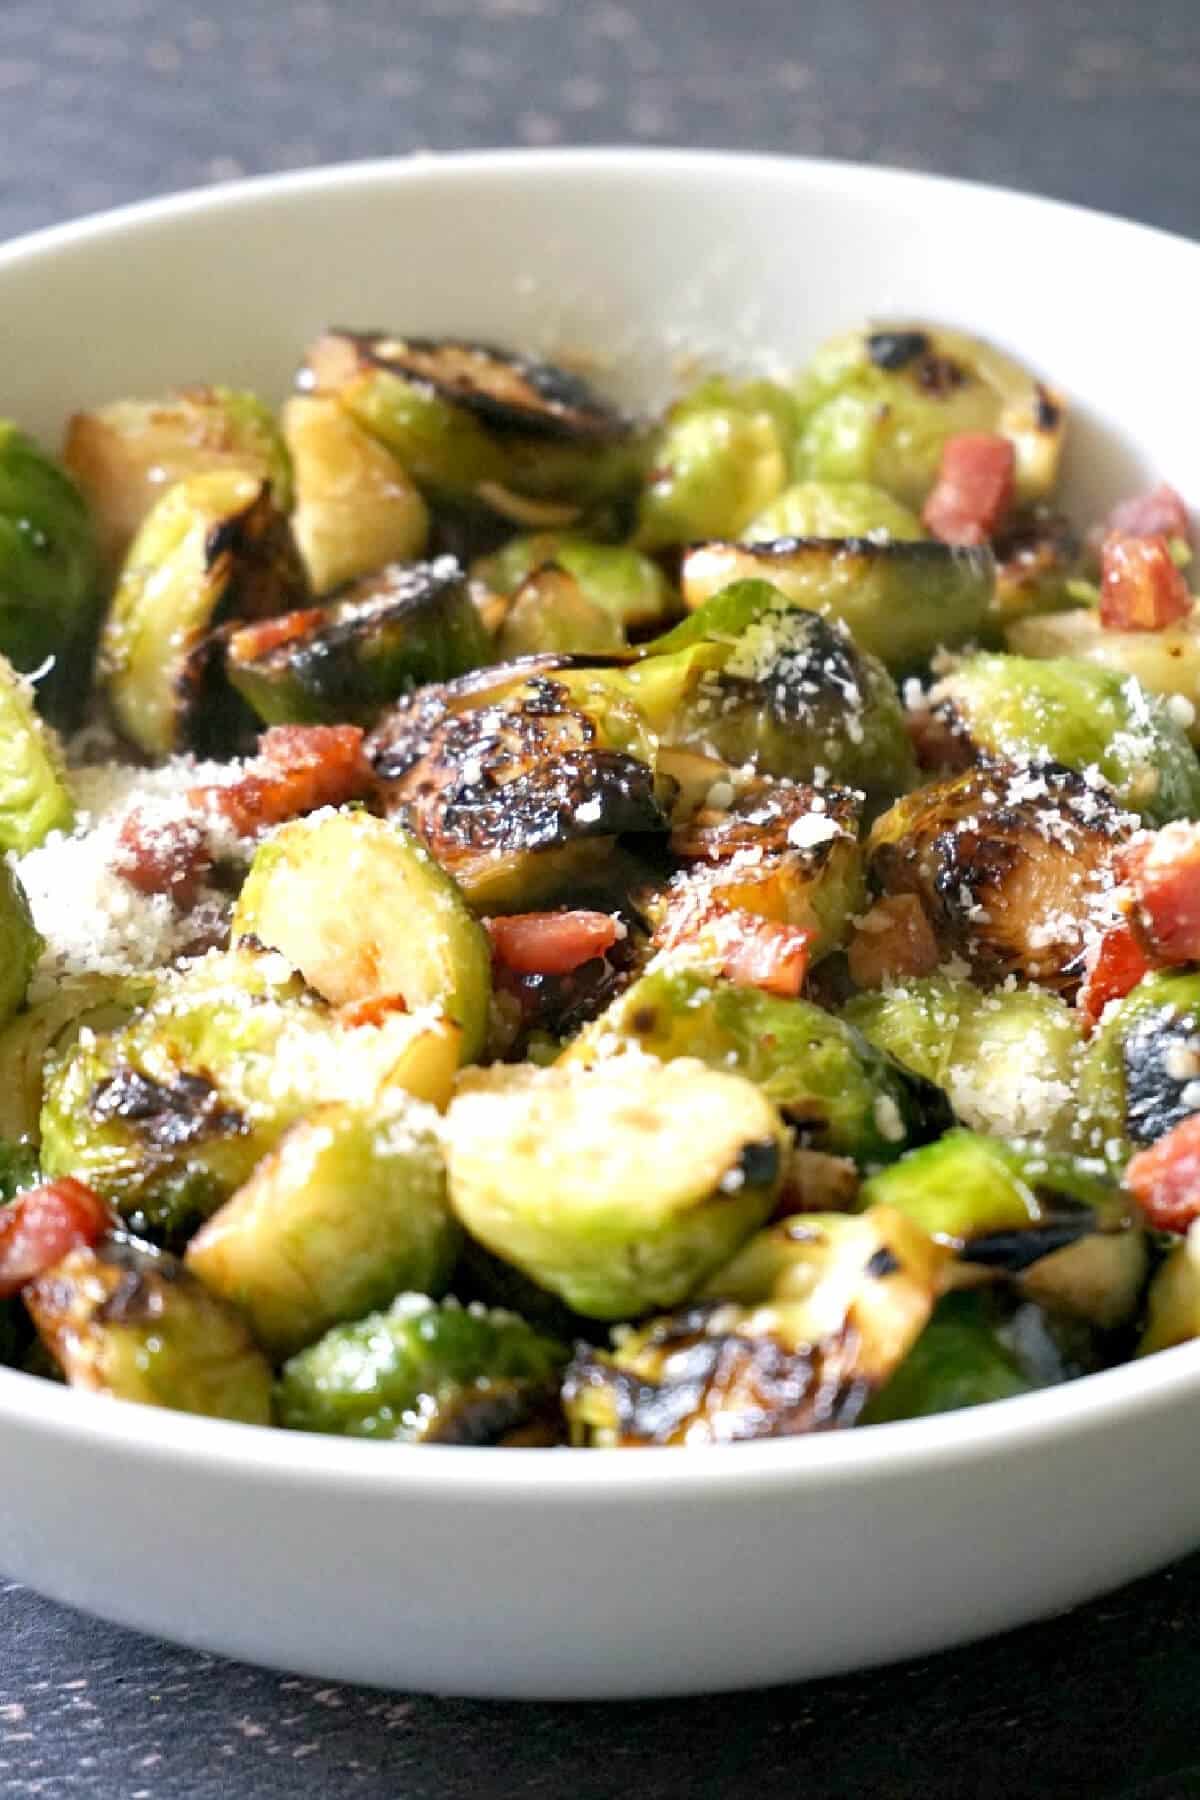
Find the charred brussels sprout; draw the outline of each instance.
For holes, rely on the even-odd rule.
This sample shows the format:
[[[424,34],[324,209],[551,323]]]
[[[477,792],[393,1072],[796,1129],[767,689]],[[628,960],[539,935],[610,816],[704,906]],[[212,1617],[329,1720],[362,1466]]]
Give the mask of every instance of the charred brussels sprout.
[[[337,401],[326,397],[296,395],[286,404],[283,427],[294,469],[296,500],[292,526],[314,592],[320,596],[394,561],[407,561],[422,554],[430,528],[426,505],[395,457],[360,427]]]
[[[879,541],[866,537],[839,538],[785,537],[772,542],[698,544],[684,554],[681,577],[684,600],[690,610],[700,607],[735,582],[765,579],[794,605],[846,625],[856,645],[899,673],[922,665],[941,646],[956,647],[977,637],[987,615],[994,588],[994,565],[990,550],[954,547],[932,542]]]
[[[335,1005],[400,998],[410,1010],[435,1006],[462,1029],[462,1060],[473,1062],[483,1044],[490,993],[490,957],[485,934],[467,909],[454,884],[419,843],[397,825],[357,810],[322,814],[286,824],[258,850],[236,906],[232,927],[233,942],[248,937],[285,957],[317,992]]]
[[[676,1056],[700,1060],[712,1068],[733,1070],[760,1088],[805,1145],[867,1163],[888,1161],[951,1125],[952,1115],[941,1091],[881,1053],[851,1026],[805,1000],[777,998],[753,988],[736,987],[698,968],[655,966],[623,994],[564,1054],[564,1063],[592,1065],[631,1049],[668,1061]]]
[[[644,637],[666,627],[681,608],[661,570],[650,559],[627,547],[592,544],[580,541],[561,544],[551,561],[535,565],[516,590],[497,640],[497,653],[504,659],[546,651],[599,652],[623,649],[633,637]]]
[[[888,893],[912,893],[921,901],[945,954],[965,957],[977,979],[998,983],[1013,974],[1071,995],[1081,979],[1085,934],[1097,905],[1110,884],[1113,854],[1130,837],[1134,822],[1115,806],[1104,787],[1049,763],[1035,768],[982,767],[936,782],[897,802],[873,827],[867,846],[869,874]]]
[[[1105,1013],[1081,1060],[1078,1093],[1078,1130],[1082,1145],[1121,1166],[1133,1150],[1152,1144],[1200,1107],[1200,974],[1166,971],[1146,976],[1125,999]]]
[[[225,646],[225,667],[229,680],[266,724],[372,722],[386,706],[423,683],[448,680],[489,660],[490,644],[457,563],[448,556],[431,563],[390,567],[364,580],[332,604],[233,629]]]
[[[586,1317],[619,1319],[680,1302],[768,1216],[783,1172],[785,1135],[773,1106],[749,1081],[690,1062],[661,1066],[630,1057],[593,1068],[505,1069],[481,1074],[461,1089],[449,1110],[447,1131],[451,1205],[472,1236]]]
[[[965,979],[942,974],[910,979],[876,993],[860,995],[847,1005],[844,1015],[874,1043],[909,1068],[944,1088],[959,1119],[977,1130],[1033,1136],[1056,1148],[1067,1149],[1074,1133],[1074,1088],[1082,1046],[1077,1015],[1058,997],[1043,989],[998,990],[986,995]]]
[[[1073,589],[1082,572],[1082,544],[1066,517],[1045,506],[1037,506],[1014,518],[995,540],[993,548],[996,559],[996,588],[992,609],[993,621],[1012,630],[1021,630],[1021,622],[1032,622],[1043,615],[1056,614],[1077,604]]]
[[[780,494],[787,482],[794,417],[790,399],[784,390],[763,380],[739,386],[718,377],[705,382],[670,410],[655,445],[641,500],[635,541],[641,549],[652,551],[708,537],[735,537]]]
[[[926,535],[917,516],[879,487],[860,481],[803,481],[790,486],[746,527],[741,536],[748,544],[788,539],[862,539],[871,534],[883,534],[900,541],[920,539]]]
[[[423,1295],[401,1295],[388,1310],[335,1329],[286,1364],[276,1390],[278,1422],[286,1428],[387,1441],[483,1444],[555,1441],[559,1434],[557,1389],[566,1349],[513,1314],[445,1301],[439,1306]]]
[[[882,1391],[873,1398],[863,1414],[862,1424],[883,1423],[950,1412],[1031,1392],[1041,1384],[1026,1371],[1000,1329],[991,1292],[979,1290],[949,1294],[940,1300],[927,1326]]]
[[[1138,1347],[1138,1355],[1147,1355],[1200,1337],[1200,1234],[1193,1229],[1186,1238],[1173,1245],[1152,1280],[1147,1297],[1147,1320],[1145,1330]]]
[[[42,941],[35,928],[26,896],[15,873],[7,862],[0,858],[0,1023],[6,1022],[23,1004],[33,972],[42,951]]]
[[[389,811],[417,834],[479,912],[513,912],[536,907],[571,883],[592,878],[610,859],[617,834],[666,830],[654,769],[655,742],[621,671],[570,667],[550,658],[482,673],[440,689],[430,688],[385,716],[367,745]]]
[[[185,1262],[210,1290],[236,1305],[249,1322],[259,1343],[276,1359],[291,1355],[334,1325],[361,1317],[403,1291],[442,1292],[454,1266],[459,1233],[447,1206],[445,1173],[434,1113],[399,1090],[391,1090],[368,1105],[346,1103],[319,1108],[295,1126],[253,1172],[246,1184],[191,1238]]]
[[[88,975],[65,978],[56,985],[54,992],[14,1017],[0,1029],[0,1137],[33,1144],[39,1143],[45,1069],[52,1055],[70,1048],[82,1030],[105,1031],[115,1029],[151,997],[156,984],[154,976],[127,977]]]
[[[1200,742],[1200,620],[1195,609],[1182,620],[1157,630],[1120,630],[1102,625],[1098,612],[1086,606],[1048,616],[1022,618],[1009,625],[1006,635],[1009,648],[1021,657],[1088,662],[1134,680],[1145,693],[1168,701],[1168,710],[1195,743]]]
[[[1118,801],[1153,825],[1200,816],[1200,765],[1183,729],[1164,702],[1149,694],[1133,679],[1090,663],[1067,658],[1041,661],[1008,655],[978,655],[965,660],[930,693],[936,711],[980,753],[1014,761],[1053,761],[1080,773],[1097,770],[1110,783]]]
[[[802,418],[795,468],[802,477],[826,480],[865,480],[878,484],[907,506],[919,508],[933,487],[946,439],[965,433],[998,433],[1011,440],[1015,453],[1017,494],[1023,504],[1043,498],[1055,487],[1065,428],[1064,401],[1001,351],[965,334],[908,323],[882,323],[834,338],[817,353],[800,382],[797,396]]]
[[[11,422],[0,419],[0,652],[23,674],[50,666],[38,691],[49,714],[66,721],[76,717],[83,696],[101,600],[98,558],[92,524],[84,500],[68,475]]]
[[[286,511],[291,506],[291,474],[288,454],[271,413],[251,392],[229,388],[194,386],[151,400],[123,400],[71,418],[64,445],[63,460],[85,496],[95,520],[105,567],[114,575],[144,519],[170,486],[191,476],[212,471],[236,471],[270,482],[277,504]]]
[[[56,740],[39,719],[29,685],[0,656],[0,850],[22,854],[38,846],[52,830],[69,831],[74,821],[74,810]]]
[[[574,1442],[602,1447],[718,1443],[789,1435],[853,1425],[869,1399],[900,1365],[930,1318],[944,1255],[917,1227],[883,1207],[861,1218],[810,1214],[788,1218],[753,1237],[734,1260],[714,1276],[688,1310],[623,1335],[613,1354],[582,1351],[568,1369],[562,1392]]]
[[[271,1423],[272,1371],[237,1312],[206,1290],[175,1258],[124,1235],[114,1235],[94,1247],[74,1250],[24,1289],[25,1301],[41,1340],[72,1386],[144,1404],[255,1424]]]
[[[145,520],[127,557],[103,632],[99,668],[118,727],[147,754],[166,755],[185,746],[203,747],[226,734],[230,721],[215,678],[213,629],[228,619],[264,619],[302,604],[308,589],[287,521],[274,505],[268,484],[235,468],[194,476],[170,488]]]

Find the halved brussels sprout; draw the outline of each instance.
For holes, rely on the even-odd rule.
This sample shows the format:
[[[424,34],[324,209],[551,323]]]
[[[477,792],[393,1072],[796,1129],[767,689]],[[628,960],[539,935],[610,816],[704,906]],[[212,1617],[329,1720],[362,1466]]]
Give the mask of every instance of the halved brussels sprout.
[[[41,1341],[73,1387],[143,1404],[256,1424],[271,1423],[272,1371],[237,1312],[211,1293],[172,1256],[122,1234],[114,1234],[93,1247],[74,1250],[22,1290]]]
[[[789,486],[740,533],[744,542],[755,543],[789,539],[840,539],[863,538],[882,534],[899,541],[918,540],[927,535],[915,513],[899,503],[883,489],[862,481],[802,481]]]
[[[1078,1088],[1078,1130],[1080,1143],[1120,1167],[1134,1150],[1157,1141],[1185,1118],[1200,1110],[1200,973],[1165,971],[1146,976],[1125,998],[1106,1012],[1081,1059]]]
[[[364,430],[336,400],[318,395],[295,395],[283,411],[283,429],[294,469],[296,502],[291,525],[314,592],[320,596],[392,562],[408,561],[420,555],[428,539],[429,519],[426,505],[395,457]]]
[[[992,547],[996,558],[996,588],[991,610],[996,623],[1011,630],[1042,615],[1056,614],[1077,604],[1072,589],[1082,571],[1082,546],[1078,534],[1063,515],[1041,504],[1016,517],[996,538]]]
[[[956,647],[977,638],[987,616],[994,589],[994,563],[989,549],[951,546],[930,541],[908,542],[899,539],[787,537],[771,542],[698,544],[685,552],[681,570],[682,595],[689,610],[698,608],[737,581],[761,580],[771,583],[792,604],[846,625],[859,649],[880,658],[895,673],[921,666],[940,647]]]
[[[973,1290],[948,1294],[939,1301],[927,1326],[883,1389],[871,1399],[861,1418],[864,1425],[946,1413],[1027,1393],[1041,1385],[1025,1367],[999,1327],[992,1290]]]
[[[1132,833],[1134,821],[1114,805],[1106,785],[1052,764],[1019,769],[1006,765],[985,766],[933,783],[900,800],[874,824],[867,845],[869,874],[886,892],[914,894],[921,901],[945,954],[965,957],[978,979],[998,983],[1013,974],[1071,995],[1081,979],[1085,936],[1102,896],[1112,884],[1112,857]]]
[[[333,603],[230,631],[225,646],[225,669],[229,680],[265,723],[373,722],[385,706],[424,683],[450,679],[490,660],[490,643],[456,560],[448,556],[429,563],[389,567],[367,577]]]
[[[77,717],[84,694],[101,601],[99,566],[93,526],[83,498],[71,478],[11,422],[0,419],[0,651],[22,674],[43,671],[38,695],[49,715],[67,722]]]
[[[490,955],[485,934],[466,907],[455,886],[420,843],[395,824],[358,810],[319,814],[286,824],[259,848],[236,905],[231,931],[234,944],[246,937],[282,954],[316,991],[335,1005],[399,996],[409,1009],[437,1006],[462,1029],[461,1059],[473,1062],[483,1045],[490,992]]]
[[[622,670],[565,666],[555,658],[487,670],[440,689],[431,687],[388,713],[368,742],[368,753],[379,778],[388,811],[410,826],[458,883],[475,911],[490,913],[527,910],[600,872],[612,854],[614,837],[619,833],[664,831],[666,825],[653,768],[655,742]]]
[[[42,939],[35,928],[27,898],[17,876],[9,864],[0,857],[0,1024],[8,1021],[24,1003],[31,978],[43,948]]]
[[[654,444],[640,505],[635,541],[640,549],[652,551],[709,537],[735,537],[783,491],[788,479],[794,412],[787,391],[767,381],[755,381],[738,386],[720,377],[706,380],[670,410]]]
[[[623,649],[631,638],[663,630],[682,608],[658,565],[628,547],[592,544],[578,540],[562,542],[551,560],[535,565],[517,587],[497,640],[497,652],[502,659],[546,651],[597,652]]]
[[[1062,399],[997,348],[961,333],[910,322],[882,322],[833,338],[819,350],[800,381],[797,397],[803,420],[796,449],[796,473],[802,477],[826,480],[866,480],[880,485],[906,505],[918,510],[934,485],[945,439],[965,433],[999,433],[1013,442],[1018,497],[1023,504],[1044,498],[1055,486],[1065,430],[1065,407]]]
[[[170,486],[191,476],[215,470],[240,472],[270,483],[277,504],[286,512],[291,506],[291,469],[287,450],[271,413],[251,392],[223,387],[192,386],[152,400],[121,400],[71,418],[63,447],[63,462],[82,490],[95,521],[105,568],[114,576],[142,522]]]
[[[1017,762],[1052,761],[1081,774],[1098,772],[1111,786],[1119,802],[1153,825],[1200,816],[1200,763],[1172,709],[1133,680],[1091,663],[1068,658],[1040,660],[1001,654],[981,654],[965,659],[929,693],[934,712],[983,755]]]
[[[335,1329],[287,1362],[276,1389],[277,1419],[285,1428],[387,1441],[480,1444],[554,1442],[560,1436],[558,1381],[567,1350],[510,1312],[462,1307],[450,1299],[439,1306],[425,1296],[405,1293],[386,1311]]]
[[[110,1200],[137,1232],[181,1241],[240,1187],[289,1126],[322,1104],[374,1095],[384,1083],[408,1089],[430,1076],[424,1045],[430,1027],[418,1018],[386,1013],[378,1023],[344,1023],[309,992],[280,957],[240,951],[211,955],[162,980],[158,996],[128,1023],[104,1035],[87,1033],[52,1062],[47,1072],[41,1122],[43,1171],[77,1175]],[[440,1055],[434,1073],[442,1080]]]
[[[1179,622],[1154,631],[1119,630],[1102,625],[1098,612],[1087,606],[1046,616],[1017,619],[1008,626],[1006,636],[1009,648],[1022,658],[1063,659],[1092,663],[1134,679],[1147,694],[1166,700],[1168,712],[1195,744],[1200,743],[1200,606]]]
[[[618,1319],[680,1302],[768,1216],[783,1172],[786,1137],[774,1107],[748,1080],[686,1060],[665,1066],[628,1057],[589,1068],[509,1068],[480,1073],[461,1085],[447,1117],[447,1147],[451,1205],[471,1235],[585,1316]]]
[[[82,1030],[103,1031],[115,1029],[151,997],[157,981],[154,976],[84,975],[64,978],[50,995],[13,1017],[0,1030],[0,1138],[37,1145],[40,1141],[40,1115],[43,1102],[44,1072],[52,1055],[70,1047]]]
[[[307,595],[306,578],[285,517],[273,503],[268,483],[235,467],[193,476],[171,487],[146,518],[127,557],[102,634],[99,669],[116,722],[125,736],[150,755],[166,755],[184,746],[219,746],[231,723],[220,687],[214,683],[214,628],[229,618],[263,619],[302,605]]]
[[[1077,1320],[1106,1333],[1126,1326],[1139,1314],[1150,1265],[1146,1231],[1135,1223],[1125,1230],[1092,1233],[1038,1260],[1020,1274],[1016,1282],[1020,1293],[1055,1320]]]
[[[22,854],[38,846],[51,831],[68,831],[74,823],[74,810],[57,741],[38,716],[29,684],[0,655],[0,850]]]
[[[567,1372],[562,1393],[574,1441],[601,1447],[734,1442],[854,1425],[869,1397],[889,1380],[925,1327],[936,1297],[944,1254],[912,1223],[882,1207],[861,1218],[813,1214],[795,1215],[759,1233],[715,1276],[688,1310],[623,1334],[612,1354],[581,1350]]]
[[[1200,1234],[1194,1227],[1187,1237],[1172,1246],[1151,1282],[1147,1298],[1147,1324],[1137,1350],[1139,1357],[1200,1338]]]
[[[859,1207],[885,1206],[897,1210],[967,1262],[1010,1273],[1023,1271],[1040,1259],[1092,1233],[1128,1231],[1132,1223],[1131,1203],[1113,1183],[1100,1164],[1026,1143],[1009,1142],[957,1128],[869,1177],[860,1190]]]
[[[852,999],[844,1014],[870,1040],[906,1066],[944,1088],[959,1119],[979,1131],[1034,1137],[1055,1148],[1066,1149],[1074,1138],[1075,1081],[1082,1047],[1078,1016],[1061,998],[1043,989],[997,990],[986,995],[966,979],[935,973]]]
[[[950,1126],[953,1117],[941,1091],[879,1051],[851,1026],[807,1001],[774,997],[753,988],[735,986],[701,969],[672,962],[654,965],[569,1047],[560,1061],[566,1065],[597,1066],[630,1050],[668,1061],[677,1057],[699,1059],[713,1069],[733,1071],[755,1084],[780,1111],[803,1144],[865,1163],[886,1162]],[[634,1076],[644,1057],[633,1056]]]
[[[407,1290],[441,1294],[453,1269],[461,1236],[447,1205],[444,1161],[436,1131],[436,1115],[399,1089],[386,1089],[369,1104],[345,1103],[317,1108],[295,1126],[189,1243],[185,1261],[207,1288],[237,1306],[249,1322],[259,1343],[275,1359],[293,1354],[334,1325],[359,1318]]]

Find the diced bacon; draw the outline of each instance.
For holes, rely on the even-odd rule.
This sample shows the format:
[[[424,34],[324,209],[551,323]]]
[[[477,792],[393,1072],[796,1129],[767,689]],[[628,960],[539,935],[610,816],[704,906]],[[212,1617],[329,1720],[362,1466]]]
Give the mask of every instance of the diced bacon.
[[[73,1249],[94,1243],[118,1222],[108,1206],[88,1185],[67,1176],[25,1191],[0,1209],[0,1298],[9,1298],[31,1280],[44,1273]]]
[[[1015,487],[1015,451],[1009,439],[998,434],[970,433],[951,437],[944,443],[937,480],[922,513],[923,523],[934,536],[949,544],[968,546],[980,545],[993,535],[1012,504]]]
[[[741,909],[732,909],[716,922],[714,935],[721,954],[723,975],[737,985],[755,987],[779,997],[794,997],[799,994],[807,972],[812,932],[765,919]]]
[[[184,912],[193,905],[199,888],[213,865],[200,819],[187,816],[156,821],[141,808],[129,813],[120,831],[112,868],[142,895],[167,895]]]
[[[1162,483],[1156,488],[1144,494],[1124,500],[1113,509],[1107,521],[1109,531],[1129,536],[1188,540],[1190,530],[1190,521],[1187,506],[1177,491],[1168,484]]]
[[[1157,631],[1185,617],[1191,609],[1192,601],[1185,576],[1173,561],[1167,539],[1162,535],[1140,536],[1109,532],[1101,549],[1100,620],[1105,627],[1125,631]]]
[[[1161,965],[1200,960],[1200,825],[1180,820],[1154,832],[1139,833],[1118,855],[1116,871],[1131,891],[1133,917],[1149,956]]]
[[[897,894],[878,901],[860,921],[848,947],[848,965],[850,976],[858,987],[866,989],[879,987],[887,980],[922,976],[933,972],[939,965],[940,952],[934,931],[918,897],[908,894]]]
[[[486,921],[495,960],[517,975],[565,976],[589,961],[604,956],[619,938],[618,924],[613,916],[599,911],[578,910],[557,912],[538,912],[494,918]]]
[[[1153,967],[1129,918],[1121,918],[1107,927],[1097,942],[1089,959],[1087,972],[1076,1001],[1076,1008],[1088,1030],[1095,1026],[1108,1003],[1125,997]]]
[[[188,799],[193,806],[222,816],[243,837],[326,806],[337,806],[368,796],[375,780],[363,750],[364,732],[359,726],[338,726],[284,726],[271,728],[261,737],[258,756],[248,765],[242,777],[233,783],[189,790]]]
[[[1156,1143],[1131,1157],[1124,1177],[1125,1185],[1134,1196],[1149,1225],[1156,1230],[1183,1234],[1200,1215],[1200,1114],[1184,1119]]]

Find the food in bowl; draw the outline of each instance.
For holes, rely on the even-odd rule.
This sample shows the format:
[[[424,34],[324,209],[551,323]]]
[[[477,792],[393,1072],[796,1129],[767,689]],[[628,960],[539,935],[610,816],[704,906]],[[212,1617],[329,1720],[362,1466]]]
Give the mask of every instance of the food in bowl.
[[[840,335],[794,380],[704,375],[654,419],[629,418],[572,370],[477,343],[329,330],[310,349],[279,420],[250,393],[207,386],[76,414],[56,462],[13,426],[0,437],[0,868],[1,1342],[7,1362],[96,1392],[225,1418],[391,1441],[599,1446],[735,1442],[942,1412],[1045,1387],[1200,1333],[1200,823],[1197,646],[1186,505],[1166,486],[1125,502],[1089,536],[1057,501],[1066,401],[1006,356],[963,334],[901,321]]]

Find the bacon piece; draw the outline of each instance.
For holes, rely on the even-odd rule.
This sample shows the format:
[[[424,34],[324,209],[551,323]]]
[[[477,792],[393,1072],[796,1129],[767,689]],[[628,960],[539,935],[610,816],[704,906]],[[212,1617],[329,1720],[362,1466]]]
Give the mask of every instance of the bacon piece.
[[[1100,620],[1105,627],[1125,631],[1157,631],[1187,616],[1193,604],[1186,579],[1172,559],[1167,539],[1163,535],[1141,536],[1109,532],[1101,549]]]
[[[213,865],[201,823],[196,817],[169,818],[157,821],[144,808],[133,809],[122,826],[113,863],[113,870],[144,896],[167,895],[184,912],[193,905],[199,888]]]
[[[1089,1031],[1097,1023],[1106,1006],[1112,1001],[1124,998],[1153,967],[1130,920],[1122,917],[1107,927],[1097,942],[1089,959],[1085,978],[1076,1001],[1077,1010]]]
[[[860,989],[877,988],[889,979],[921,976],[934,972],[941,960],[936,936],[918,897],[911,894],[897,894],[879,900],[861,920],[848,946],[847,960],[850,976]]]
[[[1133,918],[1148,955],[1162,965],[1200,960],[1200,825],[1179,820],[1155,832],[1140,833],[1117,855],[1116,874],[1131,889]]]
[[[1157,537],[1188,540],[1190,531],[1190,520],[1187,506],[1177,491],[1168,484],[1163,483],[1151,491],[1122,501],[1110,513],[1107,523],[1109,531],[1132,537]]]
[[[1127,1165],[1124,1182],[1137,1201],[1149,1225],[1156,1230],[1184,1234],[1200,1214],[1200,1115],[1185,1118],[1155,1144],[1135,1154]]]
[[[712,934],[722,958],[722,974],[736,985],[756,987],[769,994],[792,998],[799,994],[807,971],[812,932],[765,919],[742,909],[731,909],[713,923]]]
[[[200,810],[222,816],[242,837],[251,837],[263,829],[326,806],[338,806],[369,795],[375,778],[363,750],[364,732],[359,726],[289,726],[271,727],[260,740],[258,755],[235,783],[190,789],[188,801]]]
[[[68,1176],[28,1189],[0,1209],[0,1298],[9,1298],[30,1281],[43,1273],[75,1248],[92,1244],[119,1223],[109,1207],[89,1186]]]
[[[604,956],[619,938],[617,922],[611,915],[599,911],[575,910],[539,912],[491,918],[486,923],[495,959],[515,974],[557,976],[569,974],[589,961]]]
[[[949,544],[968,546],[981,545],[994,533],[1012,504],[1015,486],[1015,451],[1010,440],[998,434],[968,433],[948,438],[943,447],[938,477],[922,513],[923,523],[934,536]]]

